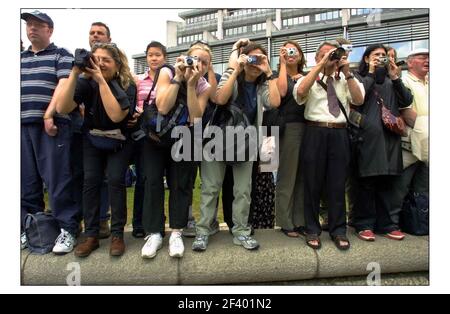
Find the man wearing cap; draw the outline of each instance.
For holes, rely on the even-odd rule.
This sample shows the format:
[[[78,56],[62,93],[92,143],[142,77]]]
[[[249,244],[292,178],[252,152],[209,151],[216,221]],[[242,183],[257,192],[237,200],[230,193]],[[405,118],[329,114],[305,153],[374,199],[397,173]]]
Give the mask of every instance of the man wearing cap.
[[[30,47],[21,53],[21,218],[23,231],[25,218],[28,213],[32,214],[44,211],[43,184],[44,180],[49,192],[49,200],[53,215],[60,225],[61,233],[54,244],[53,253],[61,255],[72,251],[76,242],[75,237],[78,227],[76,217],[78,210],[73,195],[73,181],[70,163],[71,124],[69,116],[56,114],[55,104],[53,100],[53,96],[68,77],[72,69],[73,56],[65,49],[59,48],[49,41],[53,31],[54,23],[48,15],[39,11],[34,11],[30,13],[22,13],[21,18],[26,21],[27,36],[31,43]],[[26,247],[26,237],[22,234],[22,247]]]
[[[429,191],[428,141],[428,111],[429,107],[428,96],[429,88],[428,83],[429,61],[429,53],[427,49],[422,48],[411,51],[407,58],[408,72],[403,80],[406,87],[410,89],[414,97],[414,101],[410,107],[402,111],[402,115],[409,127],[408,137],[402,137],[402,149],[404,169],[402,175],[396,178],[394,182],[394,188],[392,192],[393,202],[393,209],[391,215],[394,221],[398,223],[401,210],[404,199],[409,191],[424,194],[428,197]],[[420,140],[415,139],[420,138]]]

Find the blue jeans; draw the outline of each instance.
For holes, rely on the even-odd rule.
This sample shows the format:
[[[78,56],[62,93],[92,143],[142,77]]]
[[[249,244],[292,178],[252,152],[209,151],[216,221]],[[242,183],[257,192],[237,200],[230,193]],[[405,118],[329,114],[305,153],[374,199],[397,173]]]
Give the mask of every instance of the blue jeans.
[[[74,186],[71,165],[71,131],[70,122],[55,122],[58,128],[58,134],[54,137],[48,136],[44,129],[43,123],[21,124],[21,220],[23,229],[26,214],[33,213],[42,212],[44,208],[43,181],[45,183],[49,193],[49,202],[54,217],[59,223],[60,227],[75,235],[78,230],[78,225],[77,216],[79,213],[79,207],[75,200],[73,192]]]

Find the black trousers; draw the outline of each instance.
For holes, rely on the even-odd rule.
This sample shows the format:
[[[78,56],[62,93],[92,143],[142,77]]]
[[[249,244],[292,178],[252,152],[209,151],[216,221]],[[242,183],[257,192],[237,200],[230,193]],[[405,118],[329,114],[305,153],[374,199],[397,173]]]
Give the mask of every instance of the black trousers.
[[[188,220],[189,208],[193,186],[192,177],[195,170],[195,163],[191,161],[186,161],[174,162],[171,156],[171,147],[165,148],[155,145],[151,140],[145,139],[143,146],[143,164],[145,188],[143,214],[143,222],[144,230],[148,233],[160,233],[164,235],[165,224],[164,209],[165,192],[164,187],[164,179],[165,171],[167,171],[168,183],[170,193],[169,198],[169,220],[170,228],[175,229],[183,229],[187,224]]]
[[[302,154],[301,159],[304,176],[304,197],[306,232],[309,234],[315,234],[320,235],[322,231],[319,218],[321,193],[324,187],[327,194],[329,210],[329,227],[331,236],[345,235],[347,230],[346,221],[345,184],[347,177],[350,159],[350,150],[348,134],[346,129],[334,129],[311,126],[307,125],[301,148]]]
[[[83,142],[83,161],[84,173],[83,202],[85,229],[86,236],[97,237],[100,229],[100,193],[105,172],[108,178],[108,187],[109,203],[111,207],[111,232],[113,237],[123,237],[123,233],[127,218],[125,175],[132,150],[132,144],[131,140],[127,140],[121,150],[117,152],[109,152],[101,150],[93,146],[85,136]]]
[[[392,183],[396,176],[376,176],[374,177],[358,178],[356,182],[357,192],[355,195],[353,209],[353,213],[351,225],[355,228],[357,232],[367,230],[371,230],[381,234],[390,232],[400,229],[394,221],[390,213],[392,206],[390,197],[393,189],[393,185]]]

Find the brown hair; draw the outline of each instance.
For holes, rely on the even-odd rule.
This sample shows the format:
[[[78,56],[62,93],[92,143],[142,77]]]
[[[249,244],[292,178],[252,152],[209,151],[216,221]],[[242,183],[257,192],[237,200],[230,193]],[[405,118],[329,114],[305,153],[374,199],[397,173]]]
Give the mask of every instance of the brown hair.
[[[129,67],[127,58],[124,52],[119,49],[114,43],[95,43],[91,51],[94,52],[98,49],[102,49],[107,50],[115,61],[118,66],[118,79],[121,86],[126,90],[131,84],[135,84],[134,79]]]
[[[303,52],[300,45],[296,41],[292,40],[288,40],[281,46],[284,47],[289,44],[291,44],[295,46],[299,53],[301,57],[297,65],[297,69],[298,73],[303,73],[303,69],[306,65],[306,60]],[[280,62],[278,65],[278,73],[280,70]]]

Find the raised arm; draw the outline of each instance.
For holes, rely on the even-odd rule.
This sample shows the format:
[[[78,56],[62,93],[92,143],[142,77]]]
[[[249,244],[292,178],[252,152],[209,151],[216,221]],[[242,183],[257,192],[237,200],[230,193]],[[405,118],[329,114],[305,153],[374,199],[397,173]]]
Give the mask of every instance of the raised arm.
[[[59,83],[53,98],[55,98],[55,106],[56,112],[63,114],[67,114],[74,110],[77,105],[74,100],[74,95],[78,77],[81,71],[78,67],[74,66],[68,78],[60,87]],[[57,92],[58,88],[60,90]]]
[[[176,101],[177,95],[182,83],[185,79],[184,75],[183,58],[178,56],[175,66],[175,75],[171,81],[169,73],[166,71],[161,70],[158,80],[156,88],[157,91],[156,96],[156,104],[159,113],[163,115],[167,115],[174,106]]]

